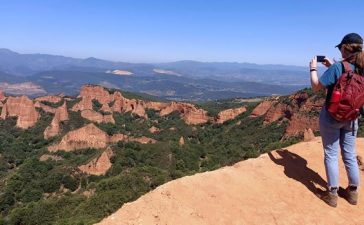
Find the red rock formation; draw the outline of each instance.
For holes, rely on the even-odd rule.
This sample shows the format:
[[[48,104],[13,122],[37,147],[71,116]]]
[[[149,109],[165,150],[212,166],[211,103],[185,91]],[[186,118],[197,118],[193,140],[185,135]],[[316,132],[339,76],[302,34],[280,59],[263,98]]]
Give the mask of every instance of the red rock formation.
[[[288,126],[286,130],[286,136],[293,136],[301,134],[303,134],[306,129],[311,129],[311,131],[314,130],[316,131],[319,130],[319,124],[318,117],[313,117],[311,118],[305,114],[299,113],[295,113],[291,118]]]
[[[129,137],[127,135],[121,134],[114,134],[114,135],[110,137],[110,142],[115,143],[119,141],[129,141]]]
[[[103,104],[100,110],[104,112],[106,112],[111,113],[112,111],[109,105],[110,104]]]
[[[147,117],[147,116],[145,112],[145,109],[144,102],[140,100],[136,100],[134,105],[132,105],[133,111],[132,109],[132,113],[138,115],[140,117],[148,118]]]
[[[115,122],[114,118],[112,114],[107,114],[109,115],[104,115],[104,119],[105,123],[110,123],[115,124]]]
[[[121,113],[122,111],[122,105],[124,97],[122,96],[120,92],[115,92],[113,95],[114,101],[111,107],[111,108],[113,112],[117,112]]]
[[[109,142],[109,136],[103,131],[97,127],[93,124],[89,124],[74,131],[71,131],[64,136],[59,144],[47,147],[49,151],[58,151],[56,150],[72,151],[77,149],[94,148],[98,149],[106,147]]]
[[[69,116],[67,108],[67,105],[65,101],[64,104],[58,108],[57,107],[57,111],[55,112],[59,112],[60,116],[59,114],[60,121],[65,121],[69,120]]]
[[[304,141],[311,141],[315,139],[315,136],[313,132],[310,128],[306,129],[304,131]]]
[[[287,109],[287,105],[286,105],[282,103],[278,103],[274,105],[267,111],[266,115],[264,119],[264,125],[269,124],[276,121],[285,116],[285,111],[289,112],[289,109]]]
[[[149,129],[149,132],[154,133],[160,132],[159,131],[159,129],[153,126]]]
[[[50,126],[47,127],[44,132],[44,138],[47,139],[51,137],[57,136],[60,132],[60,122],[69,120],[69,119],[66,102],[64,102],[64,104],[56,109],[54,117],[51,122]]]
[[[111,123],[115,124],[115,121],[112,115],[102,115],[101,113],[91,110],[85,110],[81,111],[81,116],[84,118],[89,120],[93,122],[102,123]]]
[[[181,146],[185,145],[185,141],[183,136],[181,136],[179,140],[179,145]]]
[[[56,108],[51,107],[42,103],[42,102],[59,103],[63,100],[63,97],[61,96],[43,96],[35,99],[35,107],[40,108],[46,112],[52,113],[54,114],[56,110]]]
[[[51,107],[40,102],[41,101],[36,101],[34,104],[35,107],[37,108],[41,108],[43,111],[54,114],[56,110],[56,108]]]
[[[25,96],[20,96],[22,97],[8,97],[8,98],[2,109],[1,115],[0,118],[5,119],[10,116],[14,116],[18,117],[17,120],[17,124],[16,126],[23,129],[26,129],[35,125],[35,124],[38,120],[39,116],[39,114],[36,110],[32,100]]]
[[[183,117],[182,117],[185,122],[190,125],[194,125],[207,123],[211,118],[207,116],[207,112],[204,110],[200,109],[190,108],[191,109],[187,109],[187,110],[183,115]]]
[[[266,100],[262,102],[256,107],[255,107],[250,116],[252,117],[256,117],[261,116],[267,113],[267,112],[272,106],[273,104],[274,106],[275,102],[276,101]]]
[[[92,85],[83,85],[80,92],[80,97],[84,98],[85,97],[89,97],[89,98],[97,100],[100,103],[104,105],[110,103],[113,99],[112,95],[109,94],[109,93],[104,87]]]
[[[122,96],[121,93],[117,92],[115,93],[114,94],[114,103],[112,107],[112,110],[115,112],[120,112],[118,113],[125,112],[130,112],[130,113],[138,115],[140,117],[148,118],[145,112],[145,109],[144,102],[140,100],[131,99],[127,99]]]
[[[180,113],[183,120],[188,124],[202,124],[207,122],[222,123],[235,117],[246,110],[245,107],[225,110],[219,113],[217,117],[213,119],[207,116],[207,112],[202,109],[197,109],[193,104],[173,102],[169,103],[151,102],[145,102],[141,100],[129,99],[124,98],[120,92],[115,92],[111,95],[104,87],[87,85],[81,88],[80,97],[81,99],[79,103],[75,104],[72,110],[77,111],[81,111],[82,116],[94,122],[108,122],[115,123],[112,114],[104,116],[98,112],[93,111],[93,99],[99,101],[102,105],[101,110],[107,112],[117,112],[121,113],[128,112],[142,117],[147,118],[145,109],[159,110],[160,116],[165,116],[175,111]],[[260,116],[265,113],[264,124],[268,124],[283,118],[289,122],[286,132],[286,136],[293,135],[302,134],[304,130],[310,128],[314,131],[318,129],[317,124],[317,116],[312,116],[312,112],[317,113],[322,104],[322,100],[312,97],[311,98],[305,93],[301,92],[291,96],[283,101],[281,101],[277,98],[271,98],[260,103],[253,111],[251,117]],[[64,121],[63,116],[67,114],[67,110],[66,105],[63,105],[64,113],[60,113],[60,119],[57,115],[45,132],[45,137],[49,138],[59,133],[59,126],[57,121]],[[36,107],[42,108],[45,112],[55,113],[56,109],[43,104],[39,101],[60,102],[61,96],[45,96],[36,99]],[[31,113],[23,117],[18,117],[18,126],[27,127],[23,122],[25,118],[35,118]],[[8,106],[2,106],[2,118],[6,118],[11,113]],[[11,115],[18,116],[16,112]],[[157,132],[152,130],[151,132]]]
[[[43,96],[41,97],[35,98],[36,103],[37,102],[41,102],[45,101],[46,102],[57,103],[61,102],[63,98],[60,96]]]
[[[120,141],[134,141],[139,142],[143,144],[149,143],[153,143],[157,142],[153,139],[145,137],[136,138],[132,137],[122,134],[116,134],[110,137],[103,131],[91,123],[83,127],[73,131],[71,131],[64,136],[59,144],[47,147],[50,152],[61,150],[68,151],[78,150],[76,149],[94,148],[98,149],[107,147],[109,143],[114,143]]]
[[[201,109],[197,109],[194,105],[187,103],[172,102],[167,104],[168,103],[161,103],[159,104],[155,102],[145,103],[145,107],[150,108],[156,110],[160,110],[159,115],[161,116],[165,116],[175,111],[176,111],[182,114],[181,117],[187,124],[202,124],[207,122],[212,119],[211,118],[207,116],[207,112],[205,110]]]
[[[1,112],[0,118],[4,120],[9,116],[10,116],[8,112],[7,106],[8,105],[4,104]]]
[[[121,111],[124,112],[130,112],[134,114],[141,116],[139,117],[144,117],[145,115],[145,111],[143,105],[143,101],[131,99],[131,100],[124,98],[122,100],[121,106],[122,105]]]
[[[319,113],[324,102],[324,98],[317,98],[316,96],[310,97],[305,93],[297,93],[289,97],[292,102],[291,103],[294,107],[290,121],[289,125],[286,130],[286,136],[301,134],[307,129],[311,129],[313,131],[319,130],[319,126],[318,117]]]
[[[50,138],[58,135],[60,131],[60,125],[59,127],[60,119],[60,114],[56,112],[52,120],[50,125],[45,129],[44,134],[44,139],[48,139]]]
[[[300,112],[308,113],[309,114],[315,112],[319,113],[321,109],[324,104],[325,99],[321,98],[318,98],[314,96],[309,98],[308,98],[302,103],[300,103]]]
[[[81,100],[79,103],[75,104],[72,110],[74,111],[93,110],[92,104],[92,100],[96,100],[102,105],[101,110],[105,112],[117,112],[121,113],[129,112],[137,115],[141,117],[147,118],[145,111],[145,105],[144,101],[132,99],[128,99],[124,98],[120,92],[115,92],[111,94],[104,88],[100,86],[86,85],[81,88],[80,96]],[[109,106],[110,103],[112,103],[112,107]]]
[[[101,155],[100,157],[91,161],[85,165],[82,165],[78,167],[82,172],[93,175],[103,175],[111,168],[112,164],[110,160],[110,159],[113,154],[112,150],[111,148],[107,148]]]
[[[136,103],[134,99],[128,100],[130,99],[122,98],[121,103],[122,106],[121,109],[122,112],[130,112],[134,110],[135,106]]]
[[[157,102],[146,102],[145,107],[149,109],[153,109],[157,111],[159,111],[165,108],[169,105],[169,103]]]
[[[178,113],[183,113],[188,109],[195,109],[195,107],[191,104],[187,103],[183,103],[171,102],[164,108],[162,108],[159,114],[161,115],[159,116],[165,116],[175,111],[180,112]]]
[[[86,85],[81,90],[80,97],[83,99],[71,109],[75,111],[92,110],[92,100],[95,99],[99,101],[102,105],[101,110],[108,112],[115,112],[124,113],[129,112],[140,117],[148,118],[146,114],[145,109],[149,109],[160,110],[160,115],[164,116],[176,111],[182,114],[181,116],[187,124],[200,124],[208,122],[211,118],[207,117],[207,112],[201,109],[197,109],[194,105],[187,103],[181,103],[173,102],[169,103],[149,102],[145,102],[141,100],[130,99],[124,98],[120,92],[115,92],[111,94],[106,90],[103,87]],[[98,120],[93,121],[100,121],[100,119],[96,119]],[[109,104],[112,105],[110,108]],[[96,113],[94,116],[96,117]],[[86,113],[90,114],[89,112]]]
[[[138,142],[144,144],[152,144],[156,143],[156,140],[155,140],[151,138],[145,137],[144,136],[142,137],[137,138],[131,137],[130,136],[129,141],[133,141]]]
[[[107,112],[117,112],[122,113],[129,112],[141,117],[148,118],[144,109],[151,109],[158,110],[160,116],[165,116],[175,111],[179,112],[181,114],[181,118],[188,124],[202,124],[208,122],[222,123],[226,121],[234,118],[238,115],[244,112],[247,108],[243,107],[236,109],[230,109],[220,112],[217,117],[213,119],[207,116],[207,112],[202,109],[197,109],[194,105],[187,103],[183,103],[173,102],[169,103],[153,102],[145,102],[141,100],[129,99],[124,98],[120,92],[115,92],[111,95],[105,88],[98,86],[87,85],[82,87],[80,95],[81,101],[72,108],[72,110],[77,111],[92,110],[92,100],[95,99],[102,104],[101,110]],[[292,95],[289,99],[293,104],[278,102],[278,98],[271,98],[260,103],[253,111],[251,115],[253,117],[264,115],[265,113],[264,124],[268,124],[283,118],[290,120],[297,118],[293,116],[297,110],[302,112],[310,110],[313,104],[316,104],[316,100],[310,99],[306,93],[299,93],[295,95]],[[87,111],[82,114],[93,121],[100,122],[106,120],[95,112]],[[288,133],[296,134],[296,132],[288,129]],[[110,115],[107,120],[112,121]],[[303,132],[301,127],[299,132]],[[296,122],[292,122],[293,126]],[[312,104],[310,106],[310,100]]]
[[[306,129],[311,129],[312,131],[316,131],[319,129],[318,124],[318,115],[324,102],[324,98],[319,98],[315,96],[309,97],[307,93],[303,92],[300,92],[290,96],[286,99],[280,102],[274,99],[271,100],[272,104],[265,114],[264,123],[266,125],[278,120],[281,118],[285,118],[288,122],[288,126],[285,133],[284,139],[288,137],[298,135],[302,135]],[[268,105],[268,102],[263,104]],[[256,115],[260,115],[258,112]]]
[[[3,91],[0,90],[0,101],[6,100],[5,99],[6,97]]]
[[[241,107],[233,109],[228,109],[223,111],[219,113],[218,114],[215,119],[215,122],[220,124],[232,119],[233,119],[242,113],[244,113],[246,111],[246,107],[244,106]]]
[[[74,111],[91,110],[93,109],[92,98],[89,96],[85,96],[83,97],[82,97],[80,102],[76,103],[72,108],[71,110]]]

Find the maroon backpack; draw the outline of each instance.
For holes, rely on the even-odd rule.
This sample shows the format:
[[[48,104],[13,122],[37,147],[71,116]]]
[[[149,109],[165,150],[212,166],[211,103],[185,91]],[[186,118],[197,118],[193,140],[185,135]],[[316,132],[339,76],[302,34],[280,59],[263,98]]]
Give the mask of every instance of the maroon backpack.
[[[330,101],[328,105],[328,110],[331,116],[338,121],[350,121],[354,120],[359,117],[359,109],[363,106],[364,102],[364,77],[352,70],[352,69],[349,63],[343,60],[342,62],[344,69],[343,73],[338,80],[335,85],[332,92]]]

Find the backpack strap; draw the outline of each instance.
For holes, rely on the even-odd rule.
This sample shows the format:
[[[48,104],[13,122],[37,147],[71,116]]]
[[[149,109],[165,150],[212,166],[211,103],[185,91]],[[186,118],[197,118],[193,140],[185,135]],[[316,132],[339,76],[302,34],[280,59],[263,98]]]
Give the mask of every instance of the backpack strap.
[[[335,80],[334,84],[331,85],[327,87],[327,90],[325,102],[326,107],[328,107],[333,91],[338,82],[338,81],[340,78],[339,76],[338,80],[335,75]],[[341,61],[342,72],[343,74],[345,70],[344,61]],[[349,66],[350,68],[350,65]]]
[[[343,69],[344,69],[343,74],[344,72],[348,72],[352,71],[352,69],[349,62],[345,61],[342,61]]]

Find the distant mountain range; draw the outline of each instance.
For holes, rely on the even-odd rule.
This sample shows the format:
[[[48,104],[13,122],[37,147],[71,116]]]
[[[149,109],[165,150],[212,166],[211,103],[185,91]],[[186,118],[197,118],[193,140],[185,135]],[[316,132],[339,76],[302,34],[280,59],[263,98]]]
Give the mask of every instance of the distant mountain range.
[[[213,62],[182,61],[156,64],[115,62],[94,58],[82,59],[44,54],[20,54],[7,49],[0,49],[0,83],[6,83],[11,84],[13,88],[19,83],[29,82],[33,83],[31,94],[38,95],[34,90],[35,85],[39,89],[38,94],[43,96],[45,92],[52,94],[63,92],[68,95],[75,95],[83,84],[99,84],[111,88],[117,88],[129,91],[145,93],[167,99],[190,101],[202,101],[228,98],[282,95],[291,93],[309,85],[309,79],[306,67],[279,65],[262,65],[247,63]],[[10,90],[4,89],[10,94],[14,94]],[[23,94],[29,94],[26,89]],[[1,88],[9,85],[0,85]]]

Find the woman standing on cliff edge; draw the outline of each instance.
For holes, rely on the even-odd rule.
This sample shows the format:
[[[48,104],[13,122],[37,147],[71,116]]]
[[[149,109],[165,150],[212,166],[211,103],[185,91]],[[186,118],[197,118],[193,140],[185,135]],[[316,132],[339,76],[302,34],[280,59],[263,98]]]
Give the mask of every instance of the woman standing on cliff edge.
[[[310,70],[311,84],[313,91],[317,91],[326,88],[327,94],[325,104],[320,113],[319,123],[324,151],[324,161],[328,185],[328,191],[320,198],[333,208],[337,206],[338,193],[352,205],[357,205],[358,195],[357,189],[360,183],[360,178],[358,165],[356,157],[356,153],[355,146],[358,123],[357,119],[350,121],[340,122],[334,119],[328,112],[328,104],[331,98],[335,84],[343,73],[343,62],[338,62],[332,63],[329,59],[325,57],[322,63],[328,68],[320,78],[318,78],[317,71],[317,56],[310,61]],[[363,40],[361,36],[355,33],[351,33],[344,36],[340,44],[336,46],[341,53],[343,60],[349,63],[352,70],[361,75],[364,75],[364,63]],[[339,170],[338,161],[339,149],[341,149],[342,158],[345,166],[349,182],[348,187],[344,190],[339,189]]]

